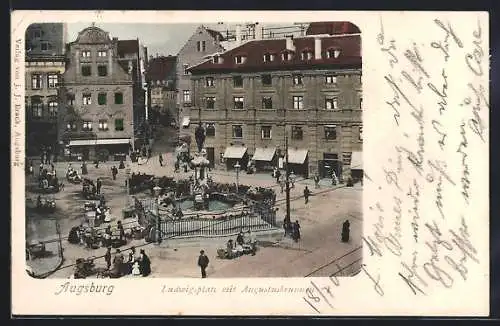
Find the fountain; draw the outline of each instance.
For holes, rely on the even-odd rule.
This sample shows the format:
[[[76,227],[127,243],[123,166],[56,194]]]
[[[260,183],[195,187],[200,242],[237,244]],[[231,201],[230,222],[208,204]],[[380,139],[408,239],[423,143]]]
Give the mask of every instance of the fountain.
[[[203,147],[206,135],[205,134],[205,130],[200,121],[195,131],[195,136],[198,151],[190,163],[193,168],[194,174],[194,178],[191,187],[191,194],[193,197],[193,206],[195,210],[201,210],[208,209],[209,203],[209,196],[207,192],[208,188],[208,175],[207,171],[210,163],[206,157],[207,155],[206,151]]]

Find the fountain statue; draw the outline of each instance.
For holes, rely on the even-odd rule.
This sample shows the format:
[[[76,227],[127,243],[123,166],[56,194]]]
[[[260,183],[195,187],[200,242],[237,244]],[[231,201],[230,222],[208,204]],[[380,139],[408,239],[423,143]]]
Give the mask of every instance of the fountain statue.
[[[195,138],[197,143],[198,153],[195,154],[195,156],[191,162],[191,164],[194,168],[194,177],[192,190],[192,194],[194,197],[195,207],[201,207],[200,202],[200,198],[204,201],[208,201],[207,188],[208,190],[207,179],[207,169],[210,163],[206,157],[207,155],[206,151],[203,147],[206,136],[204,127],[202,125],[200,121],[195,131]]]

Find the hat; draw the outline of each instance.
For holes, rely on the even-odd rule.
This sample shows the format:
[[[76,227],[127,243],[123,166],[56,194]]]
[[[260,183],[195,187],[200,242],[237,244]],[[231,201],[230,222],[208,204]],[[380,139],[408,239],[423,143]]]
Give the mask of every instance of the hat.
[[[204,250],[202,250],[201,249],[200,254],[204,254]]]

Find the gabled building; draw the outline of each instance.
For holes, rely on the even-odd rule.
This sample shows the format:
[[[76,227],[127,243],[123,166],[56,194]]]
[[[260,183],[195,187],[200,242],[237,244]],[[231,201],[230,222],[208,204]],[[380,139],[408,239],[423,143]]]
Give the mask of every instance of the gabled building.
[[[224,39],[221,33],[203,26],[198,27],[191,37],[186,42],[177,55],[177,82],[179,111],[178,116],[181,117],[181,130],[189,128],[190,123],[189,119],[190,113],[190,109],[192,105],[193,91],[191,87],[190,73],[187,69],[191,66],[196,65],[206,60],[206,57],[215,53],[219,53],[225,51],[221,44]]]
[[[285,137],[288,136],[289,144],[288,154],[290,167],[295,173],[308,177],[317,172],[323,177],[330,177],[334,170],[339,177],[351,174],[351,164],[357,167],[362,147],[361,35],[357,33],[345,35],[313,35],[297,38],[269,39],[250,41],[225,53],[213,55],[211,59],[190,68],[192,87],[191,129],[192,135],[199,121],[205,125],[207,137],[205,143],[208,158],[213,165],[223,164],[230,170],[238,163],[244,168],[249,160],[255,160],[258,170],[270,169],[275,166],[282,166],[285,155]]]
[[[59,141],[62,146],[62,154],[68,158],[81,157],[85,160],[93,160],[97,158],[104,160],[117,160],[123,158],[134,141],[134,125],[133,114],[135,77],[132,69],[124,68],[123,57],[119,51],[117,38],[110,39],[109,33],[95,26],[91,26],[78,33],[77,39],[67,45],[66,59],[67,63],[59,96],[59,113],[58,117]]]
[[[27,156],[38,155],[42,148],[52,153],[57,152],[57,128],[58,106],[58,91],[65,68],[64,44],[66,39],[66,23],[42,23],[29,25],[25,34],[26,46],[25,69],[26,148]]]
[[[177,109],[177,100],[176,83],[177,77],[176,70],[177,56],[167,56],[149,57],[148,66],[146,77],[150,93],[150,121],[166,124],[173,122],[179,123],[179,119]]]

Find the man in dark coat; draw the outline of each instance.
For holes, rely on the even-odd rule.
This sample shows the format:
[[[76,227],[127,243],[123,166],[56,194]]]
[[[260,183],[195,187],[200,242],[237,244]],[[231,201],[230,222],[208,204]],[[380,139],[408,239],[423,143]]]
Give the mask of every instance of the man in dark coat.
[[[100,194],[102,185],[102,183],[100,179],[101,178],[97,178],[96,185],[96,193],[99,194]]]
[[[109,270],[111,266],[111,247],[107,247],[107,249],[106,253],[104,257],[107,265],[107,269]]]
[[[298,221],[295,221],[295,223],[293,223],[293,238],[296,242],[301,238],[300,231],[300,225]]]
[[[151,262],[149,258],[146,254],[144,249],[141,249],[140,252],[140,261],[139,266],[141,274],[144,277],[149,276],[151,273]]]
[[[118,172],[116,167],[114,165],[111,169],[113,180],[116,180],[116,176]]]
[[[198,265],[201,269],[201,272],[202,278],[206,278],[206,268],[207,268],[209,263],[209,259],[205,254],[204,250],[202,250],[201,249],[200,254],[198,261]]]
[[[308,204],[309,197],[311,194],[311,193],[308,187],[306,186],[303,192],[305,201],[305,204]]]
[[[342,228],[342,235],[341,233],[342,242],[346,243],[347,242],[349,241],[350,235],[350,222],[347,220],[343,223]]]

